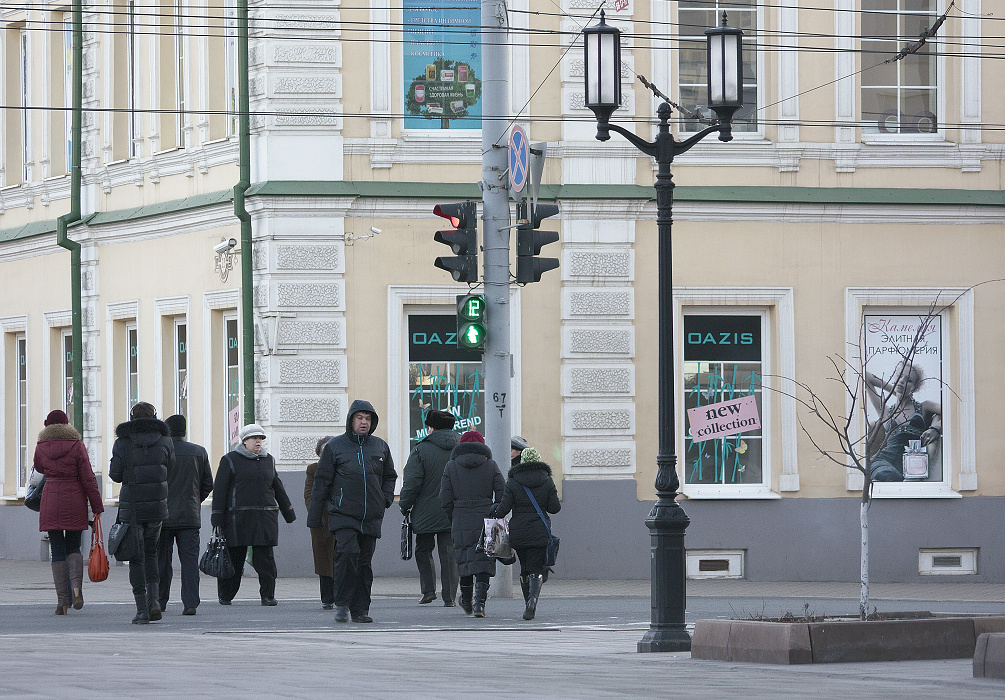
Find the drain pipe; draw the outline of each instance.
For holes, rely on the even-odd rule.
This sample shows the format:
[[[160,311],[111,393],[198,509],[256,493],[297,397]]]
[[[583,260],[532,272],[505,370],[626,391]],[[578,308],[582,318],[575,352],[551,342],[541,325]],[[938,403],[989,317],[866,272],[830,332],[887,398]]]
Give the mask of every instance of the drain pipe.
[[[72,90],[70,176],[70,212],[57,218],[57,245],[71,252],[72,336],[73,415],[73,425],[82,436],[84,431],[83,410],[82,329],[81,250],[80,244],[67,236],[67,226],[81,220],[81,191],[82,75],[82,0],[72,0]]]
[[[252,223],[250,215],[245,207],[245,193],[249,189],[251,176],[250,157],[249,41],[248,18],[248,0],[237,0],[238,41],[238,75],[239,169],[240,180],[233,189],[234,213],[240,221],[241,233],[242,306],[242,359],[244,424],[255,423],[254,337],[252,251]]]

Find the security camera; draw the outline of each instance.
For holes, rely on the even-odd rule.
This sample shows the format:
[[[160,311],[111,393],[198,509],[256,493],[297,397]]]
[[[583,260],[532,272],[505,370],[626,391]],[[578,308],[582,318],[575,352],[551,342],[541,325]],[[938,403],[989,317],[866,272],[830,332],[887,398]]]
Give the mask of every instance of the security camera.
[[[383,231],[382,230],[376,227],[370,226],[370,231],[374,234],[379,234]]]
[[[220,241],[213,249],[216,254],[221,254],[229,250],[234,249],[237,245],[237,241],[234,237]]]

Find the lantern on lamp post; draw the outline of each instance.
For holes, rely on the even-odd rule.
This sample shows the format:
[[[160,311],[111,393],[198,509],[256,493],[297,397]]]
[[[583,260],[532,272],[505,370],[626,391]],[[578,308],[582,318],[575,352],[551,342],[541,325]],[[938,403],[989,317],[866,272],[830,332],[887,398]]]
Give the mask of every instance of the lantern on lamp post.
[[[658,106],[659,127],[655,140],[651,143],[619,125],[610,123],[610,117],[621,104],[620,30],[607,24],[602,10],[599,24],[583,30],[585,54],[585,104],[597,115],[597,140],[608,141],[611,130],[619,133],[643,152],[655,159],[658,167],[655,185],[659,244],[658,327],[658,444],[656,488],[657,500],[645,522],[651,534],[651,626],[638,645],[639,652],[690,651],[691,641],[685,627],[686,581],[684,534],[690,520],[675,500],[679,486],[674,430],[675,373],[673,324],[672,225],[673,184],[671,166],[674,156],[684,152],[710,134],[717,133],[720,141],[732,141],[731,124],[733,115],[742,105],[742,31],[727,25],[725,12],[720,26],[706,31],[709,105],[719,121],[679,143],[670,132],[671,106],[665,101]]]

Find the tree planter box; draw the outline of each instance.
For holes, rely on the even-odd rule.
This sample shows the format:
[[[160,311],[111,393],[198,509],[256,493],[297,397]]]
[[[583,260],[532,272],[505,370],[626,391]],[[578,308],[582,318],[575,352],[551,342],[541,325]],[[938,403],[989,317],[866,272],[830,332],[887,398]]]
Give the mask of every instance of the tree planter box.
[[[866,621],[854,620],[840,620],[817,622],[781,622],[738,620],[697,620],[692,641],[692,658],[728,661],[787,664],[966,658],[974,657],[977,637],[982,633],[1005,632],[1005,616],[977,616],[973,617],[933,617],[917,619]]]

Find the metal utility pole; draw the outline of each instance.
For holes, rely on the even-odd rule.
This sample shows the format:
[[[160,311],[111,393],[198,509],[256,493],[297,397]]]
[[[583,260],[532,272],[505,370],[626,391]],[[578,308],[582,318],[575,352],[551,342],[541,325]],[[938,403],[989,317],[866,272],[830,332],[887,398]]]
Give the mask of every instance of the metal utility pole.
[[[487,444],[504,474],[508,471],[512,418],[511,378],[513,363],[510,345],[509,203],[507,118],[508,114],[508,35],[506,5],[500,0],[481,0],[482,50],[482,150],[483,249],[487,339],[483,355],[483,366],[485,373],[485,432]],[[500,597],[511,597],[512,577],[509,567],[504,567],[504,574],[494,586],[493,595]]]

